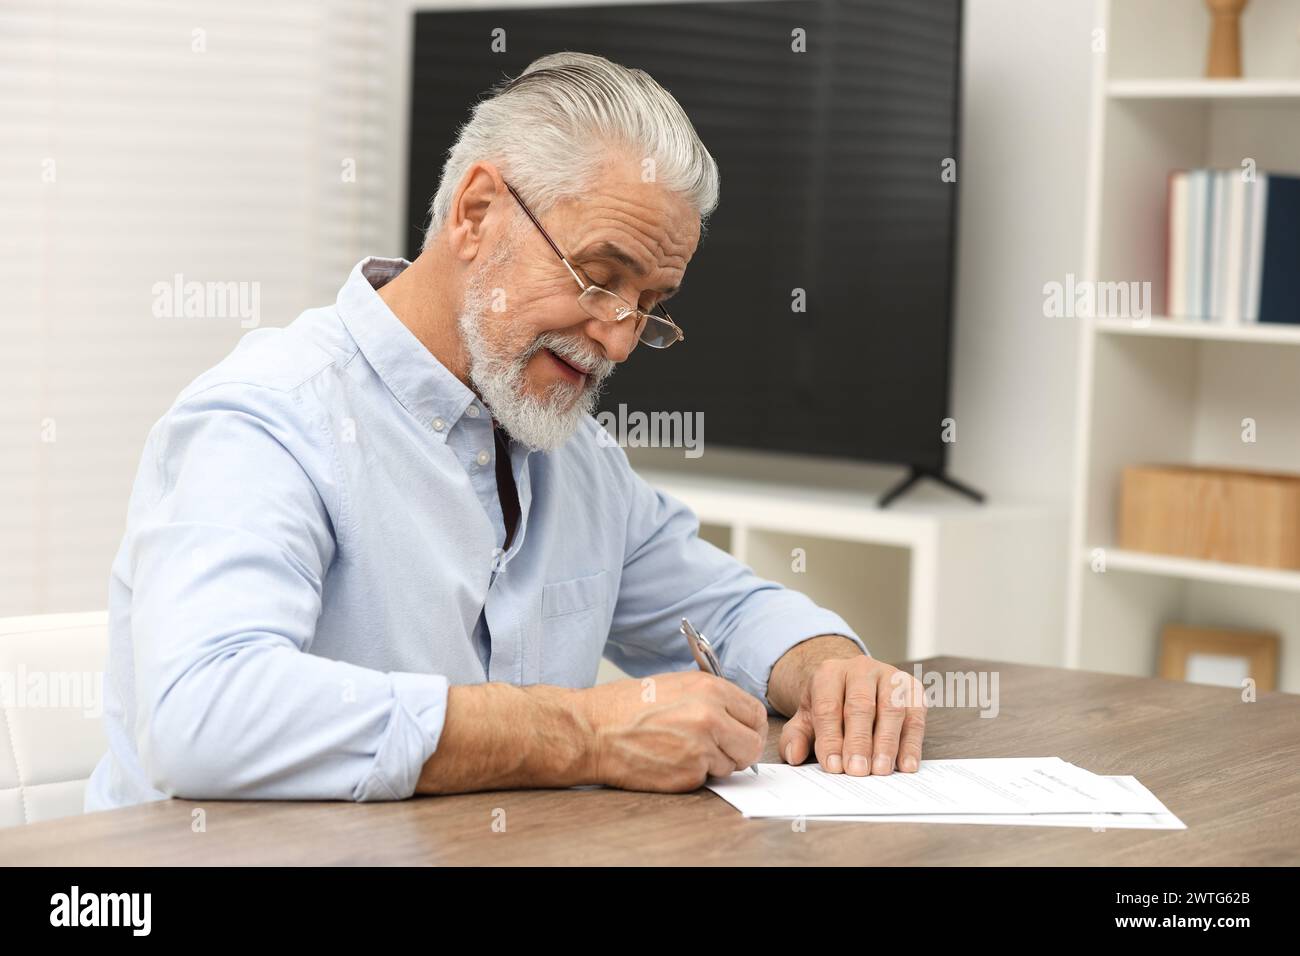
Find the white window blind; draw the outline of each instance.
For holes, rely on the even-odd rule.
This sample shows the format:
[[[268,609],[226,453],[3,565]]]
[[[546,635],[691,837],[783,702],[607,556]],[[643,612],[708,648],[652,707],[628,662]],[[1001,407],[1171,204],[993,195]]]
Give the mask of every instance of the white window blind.
[[[382,0],[339,2],[61,2],[9,0],[0,7],[0,615],[87,610],[105,607],[111,561],[122,536],[131,484],[148,430],[187,382],[223,357],[252,326],[284,325],[305,308],[332,302],[350,267],[365,254],[395,254],[403,195],[394,159],[405,96],[392,61],[401,54],[399,10]],[[193,290],[198,282],[203,296],[172,316],[159,284]]]

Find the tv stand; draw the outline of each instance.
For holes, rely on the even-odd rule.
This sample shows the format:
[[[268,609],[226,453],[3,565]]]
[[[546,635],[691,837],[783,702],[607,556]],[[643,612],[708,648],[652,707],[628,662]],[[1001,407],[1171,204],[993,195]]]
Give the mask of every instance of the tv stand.
[[[943,471],[912,465],[907,476],[882,496],[877,507],[884,510],[896,499],[905,493],[923,478],[929,478],[980,504],[984,503],[985,495],[951,477]]]
[[[924,494],[883,511],[878,508],[878,492],[846,487],[830,488],[756,478],[762,466],[739,466],[745,477],[648,468],[639,472],[654,487],[686,503],[700,520],[699,537],[741,561],[761,578],[806,593],[816,604],[838,611],[866,642],[876,659],[897,663],[946,654],[996,660],[1059,663],[1065,579],[1058,560],[1064,552],[1067,527],[1065,507],[993,499],[978,508],[947,492],[928,503]]]

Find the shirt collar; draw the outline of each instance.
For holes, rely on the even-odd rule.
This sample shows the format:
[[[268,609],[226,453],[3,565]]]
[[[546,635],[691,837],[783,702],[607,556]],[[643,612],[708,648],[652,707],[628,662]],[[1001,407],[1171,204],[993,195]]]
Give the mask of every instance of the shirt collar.
[[[401,404],[438,438],[443,441],[469,405],[477,401],[476,395],[438,360],[396,316],[376,291],[411,265],[407,260],[371,256],[358,263],[341,289],[337,299],[338,311],[347,329],[372,367]],[[441,429],[434,424],[442,421]]]

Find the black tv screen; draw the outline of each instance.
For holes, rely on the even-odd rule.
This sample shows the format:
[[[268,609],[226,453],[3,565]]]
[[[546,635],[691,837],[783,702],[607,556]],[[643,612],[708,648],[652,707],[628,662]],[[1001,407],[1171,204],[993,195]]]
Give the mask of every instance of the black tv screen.
[[[942,423],[948,411],[959,118],[960,0],[763,0],[756,2],[686,3],[418,12],[416,16],[411,109],[408,258],[416,256],[446,154],[476,98],[541,55],[566,49],[595,53],[650,73],[680,101],[721,170],[721,200],[670,310],[687,340],[665,352],[639,347],[610,379],[601,408],[703,413],[705,443],[943,468]],[[492,51],[499,30],[505,30],[506,51]]]

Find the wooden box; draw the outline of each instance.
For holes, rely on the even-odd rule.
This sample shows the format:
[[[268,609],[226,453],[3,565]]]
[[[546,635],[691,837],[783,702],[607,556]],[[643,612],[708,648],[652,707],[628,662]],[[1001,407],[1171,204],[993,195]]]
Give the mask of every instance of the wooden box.
[[[1190,558],[1284,569],[1300,569],[1300,475],[1174,465],[1143,465],[1125,467],[1122,478],[1118,544],[1121,548]]]

